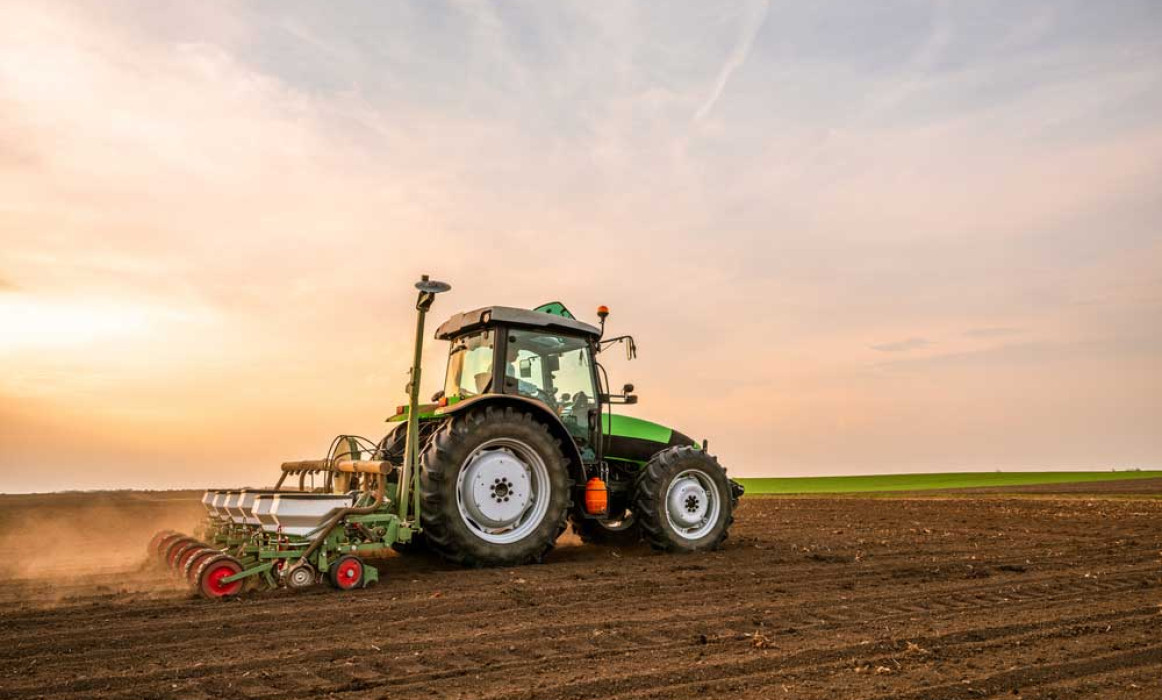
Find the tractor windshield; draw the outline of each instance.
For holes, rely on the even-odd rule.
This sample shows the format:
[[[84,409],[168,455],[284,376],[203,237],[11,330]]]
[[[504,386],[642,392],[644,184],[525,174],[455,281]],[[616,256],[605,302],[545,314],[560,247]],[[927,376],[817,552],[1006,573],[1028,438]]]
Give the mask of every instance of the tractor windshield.
[[[485,393],[490,390],[493,365],[493,342],[494,334],[491,329],[479,333],[460,337],[454,340],[449,358],[444,395],[450,397],[455,396],[466,398]]]

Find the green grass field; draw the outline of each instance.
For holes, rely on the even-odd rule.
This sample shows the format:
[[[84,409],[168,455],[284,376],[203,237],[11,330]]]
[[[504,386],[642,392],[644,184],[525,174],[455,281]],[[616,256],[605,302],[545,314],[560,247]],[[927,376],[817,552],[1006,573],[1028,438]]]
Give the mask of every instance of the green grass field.
[[[905,491],[918,491],[959,488],[989,488],[1046,484],[1073,483],[1154,478],[1162,478],[1162,471],[1121,471],[1117,472],[1078,471],[1074,472],[978,472],[899,474],[856,476],[772,478],[741,478],[737,480],[745,486],[747,495],[770,494],[830,494]]]

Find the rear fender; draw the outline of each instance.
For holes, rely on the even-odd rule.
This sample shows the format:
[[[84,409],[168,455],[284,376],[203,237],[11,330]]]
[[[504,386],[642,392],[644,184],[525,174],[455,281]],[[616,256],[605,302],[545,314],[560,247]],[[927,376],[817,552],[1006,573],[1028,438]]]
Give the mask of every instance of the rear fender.
[[[583,485],[587,482],[584,467],[580,452],[570,433],[558,417],[541,402],[525,397],[516,395],[486,394],[459,401],[453,405],[440,408],[435,413],[441,416],[453,416],[477,407],[495,406],[501,408],[512,408],[532,414],[544,423],[553,437],[559,441],[567,463],[569,474],[575,485]]]

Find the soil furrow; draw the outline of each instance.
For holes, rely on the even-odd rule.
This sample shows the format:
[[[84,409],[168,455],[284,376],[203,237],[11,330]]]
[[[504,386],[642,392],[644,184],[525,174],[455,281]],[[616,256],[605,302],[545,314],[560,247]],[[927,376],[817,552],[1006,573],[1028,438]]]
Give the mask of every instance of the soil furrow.
[[[0,698],[283,698],[486,697],[498,698],[925,697],[1037,696],[1152,697],[1162,665],[1158,648],[1162,500],[990,497],[931,499],[836,498],[744,499],[733,534],[721,552],[686,557],[564,543],[540,566],[485,570],[457,570],[421,557],[377,561],[385,580],[378,588],[346,595],[325,590],[254,595],[232,603],[209,605],[135,567],[150,532],[125,532],[126,569],[118,575],[106,555],[89,575],[78,563],[65,581],[24,571],[0,589]],[[148,496],[134,495],[133,518],[155,523]],[[6,542],[36,541],[11,530]],[[3,525],[18,528],[23,519],[10,517]],[[116,509],[115,496],[101,507]]]

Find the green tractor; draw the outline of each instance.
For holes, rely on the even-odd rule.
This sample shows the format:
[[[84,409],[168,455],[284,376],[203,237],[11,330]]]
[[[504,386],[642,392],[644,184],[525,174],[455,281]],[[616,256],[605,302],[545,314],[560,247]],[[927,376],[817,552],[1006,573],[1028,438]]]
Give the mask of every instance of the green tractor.
[[[691,552],[716,548],[726,537],[742,487],[730,479],[706,446],[673,429],[613,412],[614,405],[637,403],[630,384],[614,395],[597,357],[613,345],[622,345],[631,360],[637,353],[632,336],[604,337],[607,308],[598,309],[599,327],[578,320],[559,302],[531,310],[494,306],[458,314],[439,327],[435,337],[451,343],[444,388],[427,404],[418,401],[425,318],[437,295],[451,287],[424,277],[418,284],[416,337],[406,404],[388,419],[393,426],[379,442],[348,434],[335,437],[324,459],[286,462],[273,489],[212,489],[201,498],[207,516],[193,536],[171,531],[158,532],[148,546],[149,553],[206,598],[228,598],[249,588],[305,588],[327,579],[341,591],[362,587],[379,579],[378,569],[363,564],[389,547],[403,552],[426,549],[465,566],[511,565],[540,561],[569,524],[585,542],[647,542],[659,550]]]
[[[583,541],[632,543],[643,539],[655,548],[672,552],[715,549],[726,537],[742,487],[730,479],[705,445],[674,429],[614,412],[614,405],[637,403],[631,384],[615,395],[597,358],[612,345],[623,345],[630,360],[637,355],[632,336],[604,337],[607,308],[598,308],[599,327],[578,320],[558,301],[531,310],[494,306],[457,314],[438,327],[435,338],[451,342],[444,387],[429,403],[417,406],[419,511],[422,534],[402,548],[427,547],[449,560],[467,565],[507,565],[541,560],[569,523]],[[389,420],[398,424],[379,444],[384,459],[401,461],[406,454],[409,407],[403,406]]]

